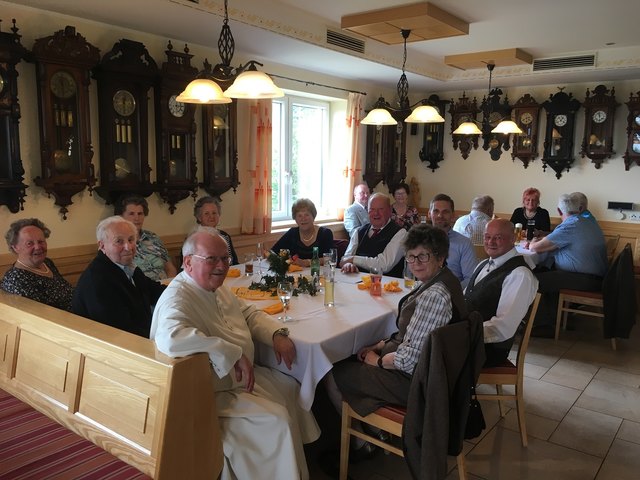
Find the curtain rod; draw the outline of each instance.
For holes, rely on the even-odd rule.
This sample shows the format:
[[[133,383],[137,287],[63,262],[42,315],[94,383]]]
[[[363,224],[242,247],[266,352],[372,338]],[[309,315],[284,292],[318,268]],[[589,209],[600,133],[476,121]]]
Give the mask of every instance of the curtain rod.
[[[268,73],[269,76],[284,79],[306,84],[307,85],[318,86],[338,90],[347,92],[352,93],[358,93],[363,95],[367,95],[367,93],[333,86],[314,82],[310,81],[302,80],[294,78]]]

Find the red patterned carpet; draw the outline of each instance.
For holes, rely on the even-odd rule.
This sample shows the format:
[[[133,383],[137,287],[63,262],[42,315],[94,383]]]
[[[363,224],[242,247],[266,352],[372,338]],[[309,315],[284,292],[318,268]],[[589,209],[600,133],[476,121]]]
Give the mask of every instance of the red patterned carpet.
[[[92,443],[73,433],[24,403],[0,389],[0,479],[5,480],[35,479],[66,480],[76,479],[91,480],[117,480],[148,479],[149,477],[96,446]]]

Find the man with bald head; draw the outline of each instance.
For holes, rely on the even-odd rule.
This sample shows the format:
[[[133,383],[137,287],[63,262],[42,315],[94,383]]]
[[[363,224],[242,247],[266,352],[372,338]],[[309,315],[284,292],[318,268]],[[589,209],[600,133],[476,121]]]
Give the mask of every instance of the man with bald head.
[[[319,431],[312,414],[302,409],[298,404],[299,384],[292,378],[276,370],[254,365],[254,340],[272,345],[278,363],[283,362],[290,370],[297,353],[287,329],[254,306],[237,297],[223,284],[229,269],[229,253],[225,240],[214,231],[196,231],[187,238],[183,246],[183,271],[172,281],[158,301],[154,312],[151,329],[151,336],[160,351],[172,357],[180,357],[200,352],[208,353],[213,369],[213,385],[222,436],[225,461],[222,479],[271,478],[275,479],[294,478],[308,479],[308,472],[302,443],[309,443],[318,439]]]
[[[524,258],[518,254],[514,246],[515,237],[513,224],[505,219],[494,219],[487,224],[484,236],[484,250],[490,257],[479,264],[472,275],[465,290],[465,298],[469,311],[477,310],[482,315],[486,356],[486,366],[499,365],[506,360],[512,345],[517,330],[536,294],[538,287],[538,282]]]
[[[368,206],[368,201],[370,193],[370,189],[366,183],[360,183],[354,187],[354,202],[345,210],[344,217],[344,226],[350,236],[356,229],[369,223],[369,219],[367,210]]]

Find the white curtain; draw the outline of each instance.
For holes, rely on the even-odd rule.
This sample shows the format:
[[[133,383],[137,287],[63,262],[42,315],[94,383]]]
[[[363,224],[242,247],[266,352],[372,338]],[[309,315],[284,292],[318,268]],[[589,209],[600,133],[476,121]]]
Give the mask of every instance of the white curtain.
[[[358,93],[350,92],[348,96],[346,119],[346,124],[349,131],[349,137],[351,141],[350,152],[347,162],[343,170],[344,180],[344,205],[350,205],[353,200],[353,190],[356,184],[362,181],[363,165],[360,136],[360,122],[364,116],[364,103],[365,95]]]

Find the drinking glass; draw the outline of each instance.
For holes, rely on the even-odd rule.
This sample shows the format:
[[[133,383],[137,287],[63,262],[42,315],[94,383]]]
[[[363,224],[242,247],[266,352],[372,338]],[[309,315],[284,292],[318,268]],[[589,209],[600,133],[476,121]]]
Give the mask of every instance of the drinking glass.
[[[334,267],[337,265],[338,257],[338,253],[337,248],[331,248],[329,251],[330,259],[329,261],[331,266]]]
[[[244,258],[245,260],[244,264],[245,270],[245,275],[248,276],[252,276],[253,274],[254,268],[255,254],[251,253],[247,253]]]
[[[405,260],[404,265],[404,271],[403,275],[404,279],[404,287],[409,289],[413,289],[415,286],[415,277],[412,271],[411,271],[409,263]]]
[[[373,259],[370,263],[369,271],[371,278],[371,286],[369,291],[370,295],[375,296],[382,296],[382,270],[379,265],[377,259]]]
[[[293,291],[293,286],[291,282],[279,282],[277,286],[277,293],[279,298],[283,305],[284,314],[277,318],[281,321],[285,323],[293,319],[287,315],[287,312]]]

